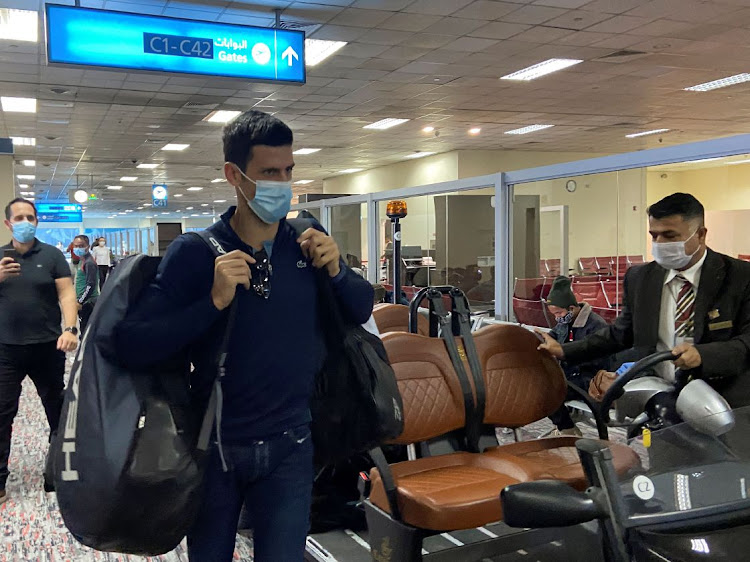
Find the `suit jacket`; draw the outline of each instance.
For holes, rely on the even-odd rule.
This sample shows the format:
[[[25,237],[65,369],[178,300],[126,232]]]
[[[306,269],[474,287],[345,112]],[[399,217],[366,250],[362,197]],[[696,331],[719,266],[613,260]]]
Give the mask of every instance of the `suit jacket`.
[[[702,365],[689,374],[704,379],[722,394],[733,408],[750,405],[750,264],[708,249],[696,297],[694,342],[702,358]],[[640,358],[655,352],[658,339],[661,299],[666,270],[654,262],[628,269],[624,279],[624,308],[614,324],[598,331],[584,340],[563,345],[566,360],[573,362],[615,353],[633,347]]]

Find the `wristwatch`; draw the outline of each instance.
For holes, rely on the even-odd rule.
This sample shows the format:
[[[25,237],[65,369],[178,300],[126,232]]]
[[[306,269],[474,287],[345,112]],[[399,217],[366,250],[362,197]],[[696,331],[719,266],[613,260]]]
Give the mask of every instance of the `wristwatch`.
[[[78,335],[79,331],[77,327],[73,326],[69,327],[67,327],[63,330],[66,332],[69,332],[76,336]]]

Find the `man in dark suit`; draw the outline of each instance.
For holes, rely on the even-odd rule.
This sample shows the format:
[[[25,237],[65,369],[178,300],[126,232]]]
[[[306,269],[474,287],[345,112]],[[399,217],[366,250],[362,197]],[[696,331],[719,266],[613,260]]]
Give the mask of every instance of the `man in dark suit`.
[[[690,194],[675,193],[649,207],[649,232],[652,238],[654,262],[629,269],[624,278],[624,309],[614,324],[598,331],[582,341],[560,344],[548,336],[539,348],[569,362],[584,361],[632,348],[642,357],[657,351],[672,350],[676,360],[659,365],[659,374],[667,380],[673,380],[676,367],[695,377],[704,379],[725,397],[733,408],[750,405],[750,264],[715,252],[707,247],[703,205]]]

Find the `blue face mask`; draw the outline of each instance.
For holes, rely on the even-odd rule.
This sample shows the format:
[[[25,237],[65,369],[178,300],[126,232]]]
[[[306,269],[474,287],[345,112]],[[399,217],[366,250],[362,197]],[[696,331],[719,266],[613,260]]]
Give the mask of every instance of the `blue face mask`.
[[[85,248],[74,248],[73,251],[74,254],[79,257],[83,257],[86,255],[87,251]]]
[[[256,186],[256,192],[255,197],[250,201],[240,188],[240,192],[246,200],[249,207],[265,224],[272,224],[278,222],[288,214],[291,208],[292,190],[291,182],[287,182],[264,180],[253,180],[237,168],[241,175]]]
[[[27,221],[13,223],[12,226],[13,238],[22,244],[26,244],[32,242],[35,237],[37,227],[33,224]]]
[[[569,324],[573,319],[573,312],[569,311],[565,316],[556,318],[556,322],[559,324]]]

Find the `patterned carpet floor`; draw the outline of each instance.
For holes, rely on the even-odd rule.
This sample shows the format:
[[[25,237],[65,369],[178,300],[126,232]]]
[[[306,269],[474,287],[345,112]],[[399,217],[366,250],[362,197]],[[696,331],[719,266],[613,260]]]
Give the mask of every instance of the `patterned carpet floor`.
[[[42,472],[47,449],[48,426],[41,403],[31,381],[27,378],[24,383],[19,412],[14,423],[10,465],[11,474],[6,487],[8,501],[0,507],[0,562],[91,562],[188,562],[185,541],[173,551],[165,555],[157,557],[145,557],[99,552],[86,547],[77,542],[67,530],[59,513],[55,493],[44,493]],[[234,561],[252,562],[252,542],[238,535]]]

